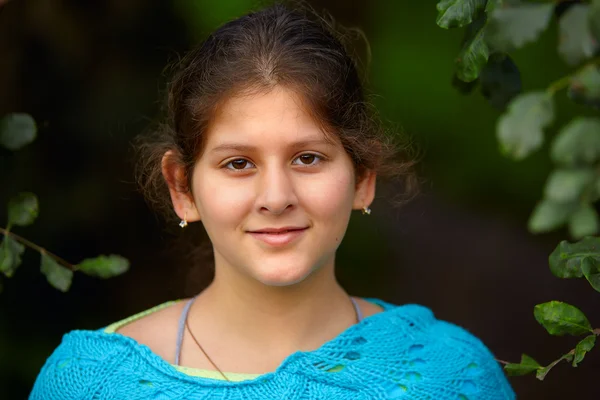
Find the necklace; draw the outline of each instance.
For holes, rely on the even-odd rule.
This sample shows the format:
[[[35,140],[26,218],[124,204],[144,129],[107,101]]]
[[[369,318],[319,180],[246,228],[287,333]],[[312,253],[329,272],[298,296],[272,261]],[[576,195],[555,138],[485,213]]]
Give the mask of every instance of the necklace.
[[[189,311],[185,318],[185,325],[193,340],[196,344],[203,354],[211,364],[220,374],[226,381],[230,381],[224,373],[219,368],[214,362],[203,348],[199,342],[196,338],[191,329],[188,321]],[[359,321],[359,313],[357,307],[352,299],[348,297],[352,304],[355,314],[356,323],[360,322]]]

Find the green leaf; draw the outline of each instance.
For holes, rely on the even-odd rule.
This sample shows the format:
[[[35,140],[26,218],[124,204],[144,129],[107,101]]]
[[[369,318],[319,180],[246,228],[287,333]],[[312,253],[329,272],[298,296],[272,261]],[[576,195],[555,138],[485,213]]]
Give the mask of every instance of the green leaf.
[[[581,268],[584,275],[594,290],[600,292],[600,263],[598,260],[591,257],[584,257],[581,264]]]
[[[522,4],[507,4],[502,7],[497,7],[490,15],[488,25],[486,31],[486,39],[490,45],[495,50],[505,52],[509,52],[537,39],[540,34],[546,29],[550,21],[554,7],[554,4],[538,4],[524,3]]]
[[[550,364],[548,366],[540,368],[536,373],[536,378],[542,381],[543,381],[546,376],[550,370],[560,362],[560,361],[565,360],[570,363],[573,359],[573,354],[571,353],[575,352],[572,349],[572,351],[566,354],[565,354],[558,359],[554,361]]]
[[[573,367],[577,367],[577,364],[581,362],[584,358],[586,353],[590,351],[594,348],[596,339],[596,335],[589,335],[578,343],[575,349],[574,359],[572,363]]]
[[[497,134],[500,144],[502,152],[512,157],[517,160],[523,159],[542,145],[544,137],[543,134],[543,129],[551,124],[554,118],[554,114],[552,98],[546,92],[530,92],[518,96],[511,101],[508,106],[508,111],[499,118],[497,125]]]
[[[126,272],[129,268],[129,261],[121,256],[115,255],[111,255],[107,256],[101,256],[94,258],[83,260],[77,267],[80,271],[88,275],[105,279],[120,275]]]
[[[580,239],[586,236],[597,235],[599,224],[597,211],[589,204],[582,204],[577,211],[573,213],[569,220],[569,231],[571,236],[575,239]]]
[[[491,13],[498,7],[502,4],[502,0],[488,0],[485,8],[485,12],[489,14],[490,13]]]
[[[596,42],[600,42],[600,1],[596,0],[592,0],[590,10],[588,14],[588,20],[590,31]]]
[[[578,207],[578,203],[559,203],[546,199],[544,199],[536,205],[528,222],[528,228],[531,233],[544,233],[552,231],[561,227],[567,222],[572,214]]]
[[[32,225],[39,213],[39,206],[37,197],[33,193],[25,192],[21,193],[9,200],[8,207],[8,215],[9,225],[12,224],[22,226]]]
[[[581,335],[593,331],[590,323],[584,314],[578,308],[566,303],[558,301],[550,301],[550,302],[539,304],[534,307],[534,318],[547,330],[549,334],[561,336],[566,334],[573,335]]]
[[[525,354],[522,354],[521,362],[519,364],[511,363],[504,366],[505,370],[509,376],[521,376],[538,370],[541,366],[537,361]]]
[[[21,256],[24,252],[25,248],[26,247],[9,236],[4,236],[3,240],[0,244],[0,272],[4,273],[5,276],[11,278],[18,267],[19,267],[22,261]]]
[[[583,258],[590,257],[600,261],[600,238],[594,237],[587,237],[575,243],[571,244],[565,240],[561,241],[549,257],[549,263],[551,272],[556,276],[560,278],[579,278],[583,276],[582,267]]]
[[[40,272],[46,276],[49,283],[57,289],[63,292],[67,292],[72,284],[73,272],[57,263],[54,259],[42,251],[41,256]]]
[[[484,8],[486,5],[486,0],[441,0],[437,3],[436,7],[438,14],[436,22],[438,26],[446,29],[458,27],[462,27],[471,23]]]
[[[560,19],[559,26],[559,39],[558,52],[569,65],[576,65],[589,58],[593,55],[597,48],[596,42],[591,33],[588,17],[590,6],[586,4],[574,4],[568,9]]]
[[[35,121],[29,114],[19,113],[11,113],[0,120],[0,144],[6,148],[13,151],[17,150],[32,142],[36,138],[37,128]]]
[[[482,70],[480,76],[482,94],[492,106],[500,110],[504,110],[509,102],[517,96],[521,91],[522,86],[520,74],[518,68],[511,58],[507,55],[502,53],[495,53],[489,57],[488,63]]]
[[[553,141],[551,149],[551,155],[552,159],[555,163],[567,166],[586,165],[592,164],[600,160],[600,119],[589,117],[579,117],[574,119],[561,129],[559,133]]]
[[[544,192],[546,198],[555,202],[562,203],[572,202],[578,200],[583,192],[592,185],[595,179],[595,171],[590,168],[580,168],[578,169],[558,169],[553,171],[547,180]]]
[[[489,55],[489,50],[484,40],[484,27],[483,22],[479,22],[478,25],[473,32],[469,32],[468,36],[456,60],[455,59],[457,77],[464,82],[471,82],[478,78],[480,72],[487,62]]]
[[[578,103],[595,107],[600,107],[600,71],[596,65],[588,65],[576,73],[571,79],[570,85],[567,94],[569,98]]]
[[[573,360],[574,354],[573,356],[573,351],[571,351],[568,353],[563,355],[561,358],[570,362]]]

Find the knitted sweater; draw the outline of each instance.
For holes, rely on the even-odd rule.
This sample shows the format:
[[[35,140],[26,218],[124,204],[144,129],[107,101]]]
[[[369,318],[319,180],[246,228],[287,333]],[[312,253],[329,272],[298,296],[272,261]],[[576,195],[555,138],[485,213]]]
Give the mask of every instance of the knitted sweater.
[[[187,399],[191,400],[218,399],[226,400],[257,399],[261,400],[274,399],[302,400],[321,399],[433,399],[475,400],[514,399],[515,395],[494,357],[481,341],[458,326],[436,319],[428,308],[417,305],[398,306],[376,299],[366,299],[383,307],[384,311],[367,317],[313,351],[298,351],[288,356],[276,370],[251,379],[233,382],[189,375],[177,369],[154,353],[146,346],[118,333],[107,333],[102,329],[94,331],[76,330],[65,335],[61,343],[47,360],[34,385],[30,400],[53,399],[69,400],[80,399]]]

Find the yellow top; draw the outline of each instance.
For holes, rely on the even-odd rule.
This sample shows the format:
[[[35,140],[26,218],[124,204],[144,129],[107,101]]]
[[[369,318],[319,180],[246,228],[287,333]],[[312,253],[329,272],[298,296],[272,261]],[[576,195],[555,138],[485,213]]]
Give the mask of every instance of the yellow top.
[[[116,333],[117,330],[127,324],[150,314],[161,310],[184,300],[172,300],[156,306],[109,325],[104,330],[105,333],[112,334]],[[202,369],[192,368],[170,364],[174,368],[178,371],[191,376],[213,379],[224,380],[223,376],[217,371]],[[254,379],[262,374],[249,374],[224,372],[225,376],[231,381],[240,381]]]

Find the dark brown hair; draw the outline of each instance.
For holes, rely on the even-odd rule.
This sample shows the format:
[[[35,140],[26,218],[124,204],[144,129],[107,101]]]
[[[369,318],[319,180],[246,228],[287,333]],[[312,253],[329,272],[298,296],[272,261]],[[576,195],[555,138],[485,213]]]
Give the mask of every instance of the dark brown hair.
[[[168,218],[174,216],[167,186],[161,172],[161,160],[166,151],[174,150],[176,162],[185,167],[188,179],[186,185],[181,185],[180,190],[189,190],[194,164],[202,152],[204,134],[220,105],[232,96],[245,95],[267,92],[278,85],[291,89],[303,100],[303,104],[328,135],[337,135],[353,162],[358,180],[365,170],[375,170],[379,177],[403,180],[403,198],[411,197],[416,191],[416,180],[412,170],[414,160],[408,157],[410,146],[398,147],[398,137],[387,134],[372,105],[366,98],[355,60],[348,54],[340,28],[331,21],[320,17],[306,6],[292,7],[281,4],[275,4],[222,25],[181,60],[167,87],[166,119],[148,135],[138,138],[136,145],[138,151],[137,180],[147,201]]]

